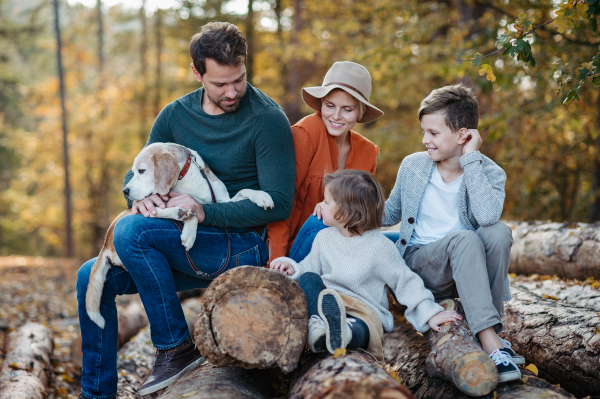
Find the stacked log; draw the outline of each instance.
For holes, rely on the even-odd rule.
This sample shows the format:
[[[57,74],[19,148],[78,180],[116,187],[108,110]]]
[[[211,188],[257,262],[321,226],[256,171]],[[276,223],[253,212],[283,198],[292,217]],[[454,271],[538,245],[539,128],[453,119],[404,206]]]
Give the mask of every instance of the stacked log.
[[[399,383],[382,368],[370,354],[360,351],[353,351],[346,355],[338,357],[328,354],[309,355],[303,362],[292,380],[287,399],[344,399],[375,398],[398,399],[415,399],[414,395],[409,392],[407,388]]]
[[[161,394],[160,399],[177,399],[181,398],[198,399],[268,399],[281,396],[285,389],[282,376],[276,369],[255,369],[249,370],[233,366],[216,366],[209,363],[205,363],[171,385]]]
[[[269,368],[277,366],[285,373],[289,373],[296,368],[307,339],[308,312],[304,294],[298,284],[284,275],[269,269],[248,266],[233,269],[223,274],[213,281],[204,294],[202,300],[202,311],[196,323],[194,338],[203,356],[211,363],[218,366],[232,365],[247,368]]]
[[[442,398],[447,399],[466,399],[470,397],[448,381],[428,376],[426,369],[426,364],[431,348],[426,339],[415,331],[411,325],[404,323],[397,323],[393,332],[384,337],[383,344],[386,367],[387,371],[397,373],[399,378],[418,399]],[[559,399],[575,398],[564,389],[553,385],[535,375],[527,370],[522,370],[523,380],[498,385],[495,390],[482,397],[488,399],[536,399],[540,398]]]
[[[46,327],[37,323],[28,323],[9,334],[5,347],[5,358],[0,368],[0,399],[20,398],[25,399],[41,399],[46,397],[46,390],[51,374],[51,356],[54,344],[51,331]]]
[[[513,237],[514,241],[511,254],[510,272],[520,274],[532,274],[555,275],[565,278],[584,280],[591,276],[600,280],[600,224],[569,223],[513,222],[507,222],[513,231]]]
[[[558,300],[552,299],[553,294],[535,294],[524,286],[512,285],[513,300],[505,304],[504,324],[505,330],[504,337],[512,342],[514,350],[526,357],[527,362],[535,364],[539,370],[540,376],[553,383],[558,383],[579,397],[590,395],[600,399],[600,308],[591,309],[570,305]]]
[[[463,319],[442,324],[439,331],[434,331],[430,329],[427,333],[427,338],[432,349],[426,360],[426,368],[430,377],[437,377],[453,383],[459,390],[470,396],[484,396],[491,392],[498,385],[498,378],[496,365],[488,355],[482,350],[480,345],[476,342],[470,329],[460,302],[449,299],[439,303],[447,310],[454,310],[463,316]]]

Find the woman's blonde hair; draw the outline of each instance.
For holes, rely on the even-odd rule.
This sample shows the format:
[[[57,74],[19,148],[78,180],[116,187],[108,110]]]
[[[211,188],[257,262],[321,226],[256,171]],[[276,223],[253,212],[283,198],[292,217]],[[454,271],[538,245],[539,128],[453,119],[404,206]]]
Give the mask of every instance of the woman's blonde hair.
[[[331,174],[325,176],[323,185],[327,188],[338,208],[334,216],[335,219],[343,223],[345,228],[350,232],[354,234],[361,234],[369,230],[376,229],[381,227],[384,214],[384,208],[385,202],[383,189],[373,174],[360,170],[339,170]]]

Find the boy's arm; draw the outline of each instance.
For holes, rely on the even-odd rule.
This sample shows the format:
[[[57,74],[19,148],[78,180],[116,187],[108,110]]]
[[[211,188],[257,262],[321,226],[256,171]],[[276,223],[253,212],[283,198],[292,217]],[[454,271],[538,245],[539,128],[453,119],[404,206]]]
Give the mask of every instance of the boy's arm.
[[[483,161],[483,157],[479,151],[472,151],[460,157],[459,161],[464,172],[464,179],[469,199],[470,207],[476,220],[480,226],[487,226],[495,224],[499,220],[502,213],[505,196],[504,190],[506,179],[506,173],[497,165],[491,166],[484,172]]]
[[[425,332],[429,329],[428,322],[431,317],[444,310],[439,304],[435,303],[433,295],[429,290],[425,288],[423,281],[418,275],[409,269],[394,245],[387,245],[382,252],[386,254],[386,262],[380,262],[383,266],[381,272],[384,276],[385,283],[393,290],[398,301],[407,307],[405,312],[405,316],[410,323],[421,333]]]
[[[402,163],[399,169],[394,187],[388,199],[385,203],[384,211],[383,226],[392,226],[400,222],[402,217],[401,188],[401,176],[403,172],[403,167],[404,163]]]
[[[174,104],[170,104],[163,108],[155,120],[151,129],[149,138],[145,146],[159,142],[173,142],[173,140],[169,126],[169,120],[171,113],[171,108]],[[133,177],[133,171],[130,169],[125,175],[123,183],[123,189]],[[125,197],[128,209],[132,207],[133,201],[126,196]]]

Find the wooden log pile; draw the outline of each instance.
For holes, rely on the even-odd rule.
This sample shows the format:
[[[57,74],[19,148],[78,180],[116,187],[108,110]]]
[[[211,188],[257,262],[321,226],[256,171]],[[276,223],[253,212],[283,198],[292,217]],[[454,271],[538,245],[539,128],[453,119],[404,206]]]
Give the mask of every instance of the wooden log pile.
[[[313,354],[304,359],[300,367],[293,377],[287,398],[292,399],[358,399],[375,398],[398,399],[415,399],[414,395],[410,393],[406,387],[402,385],[383,369],[371,355],[362,351],[353,351],[346,355],[338,357],[328,354]]]
[[[471,397],[462,392],[451,383],[445,380],[428,376],[426,369],[427,358],[431,350],[426,338],[418,334],[411,325],[404,323],[397,323],[393,332],[384,337],[383,344],[386,367],[387,371],[397,373],[400,380],[419,399],[441,398],[448,399],[466,399]],[[524,378],[520,381],[499,384],[494,391],[482,397],[488,399],[536,399],[540,398],[559,399],[575,398],[564,389],[551,384],[526,370],[522,370]]]
[[[51,356],[54,344],[51,331],[46,327],[38,323],[28,323],[9,334],[5,347],[5,358],[0,367],[0,399],[39,399],[46,398],[46,390],[51,374]]]
[[[584,280],[591,276],[600,280],[600,224],[569,223],[515,222],[507,222],[513,231],[513,237],[514,241],[511,254],[510,272],[520,274],[532,274],[555,275],[565,278]]]
[[[296,368],[307,339],[308,312],[304,294],[298,284],[284,275],[269,269],[246,266],[233,269],[223,274],[213,281],[202,297],[202,311],[195,325],[194,339],[203,356],[214,365],[221,366],[231,365],[247,368],[269,368],[277,366],[285,373],[289,373]]]
[[[526,357],[527,362],[535,364],[539,370],[540,376],[553,383],[557,383],[579,397],[590,395],[600,399],[600,308],[589,309],[571,305],[551,298],[554,294],[550,290],[548,294],[542,294],[539,288],[529,290],[526,284],[516,284],[512,286],[513,299],[505,304],[504,326],[505,330],[504,337],[512,342],[514,350]]]

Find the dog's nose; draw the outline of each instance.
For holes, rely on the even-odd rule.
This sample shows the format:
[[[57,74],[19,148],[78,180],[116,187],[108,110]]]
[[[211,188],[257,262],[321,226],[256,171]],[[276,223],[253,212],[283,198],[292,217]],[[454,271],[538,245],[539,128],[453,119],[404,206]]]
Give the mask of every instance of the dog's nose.
[[[123,193],[127,196],[129,196],[130,191],[131,190],[127,187],[123,189]]]

